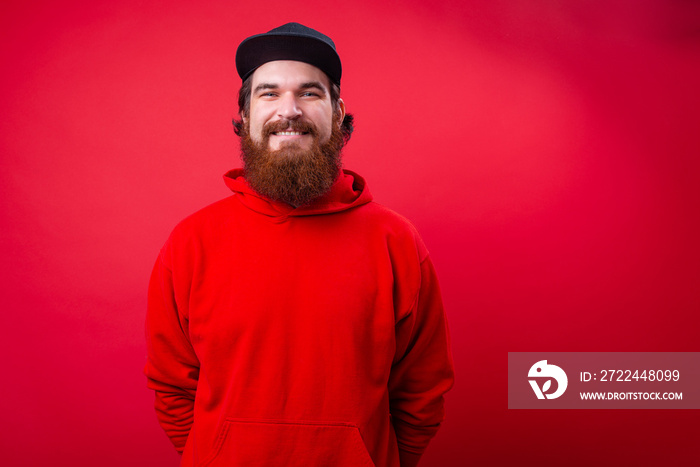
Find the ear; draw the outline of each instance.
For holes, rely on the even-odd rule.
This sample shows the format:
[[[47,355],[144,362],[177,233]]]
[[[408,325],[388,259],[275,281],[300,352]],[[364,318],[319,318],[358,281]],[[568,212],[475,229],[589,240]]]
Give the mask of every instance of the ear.
[[[339,115],[339,118],[337,124],[340,128],[344,119],[346,113],[345,110],[345,106],[344,102],[340,97],[337,102],[337,111]]]

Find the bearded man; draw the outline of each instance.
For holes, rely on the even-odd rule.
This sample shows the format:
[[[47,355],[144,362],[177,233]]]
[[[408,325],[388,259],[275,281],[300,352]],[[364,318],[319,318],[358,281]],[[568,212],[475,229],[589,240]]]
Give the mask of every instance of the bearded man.
[[[160,253],[150,281],[147,320],[148,359],[145,370],[149,387],[155,391],[157,418],[182,457],[182,466],[365,466],[414,467],[444,418],[443,396],[452,386],[453,372],[446,321],[435,272],[426,249],[414,227],[402,217],[373,202],[364,178],[341,167],[341,150],[353,132],[353,120],[340,96],[341,62],[331,38],[295,22],[243,40],[236,53],[237,70],[243,81],[239,96],[239,119],[233,122],[240,139],[244,168],[227,172],[225,182],[234,194],[197,212],[177,225]]]

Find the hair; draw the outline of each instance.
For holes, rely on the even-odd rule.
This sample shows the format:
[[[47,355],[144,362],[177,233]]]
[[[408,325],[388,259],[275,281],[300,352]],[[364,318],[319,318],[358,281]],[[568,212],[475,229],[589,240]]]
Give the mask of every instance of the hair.
[[[242,84],[238,94],[239,117],[249,117],[252,89],[252,73]],[[352,114],[346,113],[340,127],[343,138],[343,145],[347,144],[351,136],[354,129],[354,118]],[[338,101],[340,97],[340,87],[336,84],[331,82],[330,96],[332,105],[336,114],[339,110]],[[236,135],[241,136],[241,132],[243,128],[243,120],[234,118],[232,122]]]

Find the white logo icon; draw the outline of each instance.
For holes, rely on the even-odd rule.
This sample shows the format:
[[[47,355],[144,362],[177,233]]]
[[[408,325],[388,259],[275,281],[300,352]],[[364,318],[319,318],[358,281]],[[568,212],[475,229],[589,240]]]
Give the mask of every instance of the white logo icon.
[[[533,378],[553,378],[557,383],[557,387],[556,391],[550,394],[545,393],[551,388],[551,379],[548,379],[540,389],[537,381],[530,379],[529,382],[538,399],[555,399],[561,396],[566,390],[568,383],[568,379],[566,373],[559,367],[555,365],[547,364],[547,360],[543,360],[534,364],[529,370],[528,377]]]

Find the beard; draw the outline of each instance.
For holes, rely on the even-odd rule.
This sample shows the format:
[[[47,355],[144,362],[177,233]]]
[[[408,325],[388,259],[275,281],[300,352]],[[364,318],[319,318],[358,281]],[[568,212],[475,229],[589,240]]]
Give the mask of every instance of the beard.
[[[306,205],[328,192],[341,172],[341,149],[345,143],[335,115],[332,124],[332,132],[328,141],[320,143],[317,127],[309,122],[293,120],[272,122],[265,125],[262,131],[262,141],[256,142],[251,139],[249,129],[249,122],[244,125],[241,132],[241,155],[244,165],[244,177],[250,187],[258,193],[276,201],[281,201],[296,207]],[[284,142],[278,150],[269,150],[269,138],[272,133],[284,130],[306,132],[313,138],[312,146],[309,150],[302,149],[297,142]]]

